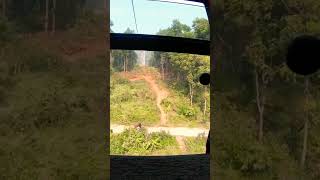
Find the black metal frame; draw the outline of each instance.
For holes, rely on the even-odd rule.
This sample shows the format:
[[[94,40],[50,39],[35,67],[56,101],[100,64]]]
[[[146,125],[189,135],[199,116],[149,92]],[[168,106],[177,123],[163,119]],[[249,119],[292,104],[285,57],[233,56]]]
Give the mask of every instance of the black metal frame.
[[[176,37],[162,36],[156,35],[134,34],[110,33],[110,43],[111,49],[132,50],[137,50],[158,51],[171,52],[184,53],[204,55],[210,55],[210,41],[204,40]]]

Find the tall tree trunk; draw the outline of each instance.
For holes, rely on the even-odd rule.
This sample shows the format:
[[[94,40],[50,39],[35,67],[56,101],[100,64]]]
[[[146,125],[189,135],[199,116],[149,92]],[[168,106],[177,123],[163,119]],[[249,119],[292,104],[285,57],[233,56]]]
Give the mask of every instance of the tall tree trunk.
[[[162,54],[161,56],[160,62],[161,66],[161,74],[163,81],[164,79],[164,60]]]
[[[306,157],[307,151],[308,135],[309,122],[308,118],[306,118],[304,126],[304,133],[303,144],[303,148],[302,152],[301,157],[300,167],[303,168],[304,168],[305,164]]]
[[[303,144],[303,148],[301,156],[300,167],[304,169],[306,157],[307,151],[308,138],[309,120],[309,108],[308,110],[309,102],[309,81],[308,77],[306,77],[305,82],[305,93],[306,103],[305,101],[306,109],[306,114],[304,126],[304,131]]]
[[[265,99],[264,92],[264,88],[260,83],[259,79],[259,75],[256,69],[255,71],[255,75],[256,93],[256,97],[257,105],[259,116],[259,121],[258,138],[259,142],[262,142],[263,136],[263,132],[264,116],[264,103]]]
[[[206,96],[204,96],[204,108],[203,113],[205,119],[206,114],[207,102]],[[207,88],[206,86],[205,89],[204,93],[206,94]]]
[[[53,0],[53,4],[52,15],[52,34],[56,33],[55,32],[56,24],[56,0]]]
[[[44,29],[46,33],[48,33],[48,29],[49,19],[49,0],[46,0],[45,3],[46,8],[45,6],[46,10],[45,8],[45,16]]]
[[[126,68],[125,63],[126,62],[125,59],[123,59],[123,71],[124,73],[126,71],[125,66]]]
[[[127,73],[128,71],[128,58],[127,55],[125,61],[127,62],[125,64],[126,68],[125,69]]]
[[[162,80],[164,80],[164,65],[162,61],[161,64],[161,70],[162,74],[161,72],[162,76]]]

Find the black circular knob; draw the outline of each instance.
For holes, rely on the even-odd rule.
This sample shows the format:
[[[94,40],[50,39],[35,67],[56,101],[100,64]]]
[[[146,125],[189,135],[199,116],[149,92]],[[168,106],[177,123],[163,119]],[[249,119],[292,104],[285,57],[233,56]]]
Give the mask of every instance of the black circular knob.
[[[294,39],[291,43],[288,48],[287,57],[287,66],[294,72],[301,75],[309,75],[315,73],[320,67],[320,55],[319,57],[320,49],[320,40],[317,38],[313,36],[307,35],[303,35],[305,36],[300,36]]]
[[[209,85],[210,83],[210,74],[208,73],[204,73],[200,75],[199,80],[202,85]]]

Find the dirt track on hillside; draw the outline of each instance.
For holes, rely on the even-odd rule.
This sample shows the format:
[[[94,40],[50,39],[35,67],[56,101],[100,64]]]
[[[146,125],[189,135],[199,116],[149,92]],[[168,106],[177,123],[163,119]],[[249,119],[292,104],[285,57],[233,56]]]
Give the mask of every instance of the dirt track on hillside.
[[[173,136],[175,136],[180,149],[183,153],[187,151],[186,146],[184,141],[185,137],[196,137],[200,135],[204,135],[204,137],[208,137],[208,129],[195,128],[181,127],[165,127],[168,120],[167,116],[161,105],[162,100],[168,97],[169,93],[168,90],[163,87],[162,87],[155,81],[158,79],[156,75],[149,72],[148,73],[146,69],[142,69],[142,71],[140,72],[126,72],[121,74],[128,79],[130,81],[134,81],[143,80],[147,82],[150,87],[152,91],[156,96],[156,104],[160,112],[160,118],[159,125],[154,127],[142,127],[146,129],[148,133],[165,131],[166,132]],[[112,132],[116,133],[120,133],[129,128],[133,128],[133,127],[121,125],[112,124],[111,127]]]
[[[164,126],[167,122],[167,118],[166,114],[161,105],[162,100],[166,98],[169,94],[167,90],[164,87],[160,88],[159,84],[156,83],[156,77],[153,75],[143,70],[141,74],[137,74],[130,76],[128,76],[129,81],[145,80],[149,85],[152,90],[152,91],[156,96],[156,104],[160,112],[160,126]]]

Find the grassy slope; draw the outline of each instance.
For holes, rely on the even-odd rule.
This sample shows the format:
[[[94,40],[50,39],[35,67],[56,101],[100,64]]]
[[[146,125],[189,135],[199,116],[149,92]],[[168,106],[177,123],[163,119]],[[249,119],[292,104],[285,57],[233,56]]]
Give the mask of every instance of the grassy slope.
[[[156,125],[160,119],[159,113],[160,113],[155,103],[155,95],[150,89],[147,83],[143,80],[135,81],[131,82],[127,79],[123,77],[118,73],[114,73],[111,77],[111,122],[129,125],[139,122],[148,126]],[[164,108],[167,114],[168,121],[168,125],[174,127],[178,126],[197,127],[202,127],[209,128],[209,120],[204,120],[198,104],[195,104],[192,108],[189,104],[189,99],[183,94],[172,88],[159,79],[156,80],[158,84],[169,91],[169,96],[160,103]],[[153,68],[147,68],[148,73],[153,74],[157,77],[157,70]],[[191,111],[195,114],[190,116],[184,114],[184,111]],[[140,69],[138,69],[133,72],[135,74],[139,74]]]
[[[120,124],[131,125],[138,122],[142,123],[144,125],[151,126],[157,124],[160,118],[159,111],[156,105],[155,100],[155,95],[151,92],[147,83],[142,80],[131,82],[126,79],[116,73],[111,76],[111,95],[110,99],[111,109],[111,122]]]
[[[58,32],[54,37],[48,38],[40,34],[33,35],[28,39],[22,39],[11,47],[13,53],[4,61],[9,62],[17,61],[25,64],[24,69],[16,75],[10,77],[13,85],[6,94],[5,103],[1,105],[0,132],[0,179],[24,180],[35,179],[104,179],[107,170],[104,132],[103,111],[104,88],[103,84],[105,73],[104,69],[105,65],[104,52],[94,48],[85,50],[86,52],[71,54],[66,54],[61,47],[65,45],[66,49],[72,49],[71,45],[63,42],[74,42],[75,32]],[[87,36],[82,39],[78,34],[78,42],[87,42],[88,47],[104,46],[104,42],[98,35],[89,41]],[[5,53],[10,52],[7,48]]]
[[[112,73],[111,80],[111,123],[130,125],[140,122],[147,126],[154,126],[158,124],[160,117],[160,113],[155,103],[155,94],[150,89],[148,85],[144,80],[130,81],[121,73]],[[185,141],[187,149],[187,153],[180,150],[174,137],[166,135],[166,139],[161,138],[158,143],[163,145],[158,148],[150,150],[143,147],[143,144],[156,139],[148,139],[146,134],[141,137],[141,141],[137,142],[136,139],[131,139],[137,135],[133,129],[130,133],[126,132],[119,134],[111,134],[111,153],[114,154],[139,155],[157,155],[180,154],[188,154],[201,153],[205,152],[205,147],[206,137],[190,138],[186,138]],[[169,89],[167,85],[158,79],[157,82],[162,87],[167,89],[170,93],[169,97],[165,99],[161,105],[165,108],[169,120],[167,125],[172,126],[207,127],[208,129],[209,124],[203,122],[199,115],[191,116],[185,116],[178,111],[182,108],[191,108],[189,105],[189,100],[183,94],[178,92],[174,89]],[[148,73],[158,77],[158,73],[156,69],[152,68],[147,68]],[[129,76],[134,76],[137,74],[141,73],[141,69],[137,68]],[[200,108],[195,105],[194,108]],[[129,143],[131,148],[127,147]]]
[[[96,83],[91,78],[101,79],[102,74],[88,75],[89,69],[76,67],[80,64],[69,64],[71,72],[60,74],[50,72],[44,73],[24,73],[18,76],[18,83],[11,93],[9,102],[11,106],[9,113],[9,121],[15,121],[14,127],[21,127],[20,135],[9,133],[1,138],[2,143],[4,148],[0,150],[8,158],[2,159],[1,163],[2,177],[6,179],[34,179],[38,177],[45,179],[49,178],[58,179],[75,179],[92,177],[94,179],[99,179],[104,176],[105,164],[104,138],[101,126],[103,124],[99,116],[99,98],[101,100],[103,93],[98,93]],[[58,116],[65,113],[63,103],[69,104],[70,112],[67,116]],[[53,100],[48,97],[55,86],[59,88],[54,96],[57,101]],[[35,121],[42,124],[41,129],[32,127]],[[43,121],[45,117],[49,118],[52,122]],[[76,108],[71,108],[72,105],[78,104]],[[60,122],[55,123],[58,117]],[[47,105],[41,104],[47,101]],[[13,115],[19,115],[16,119]],[[97,59],[98,62],[103,59]]]

